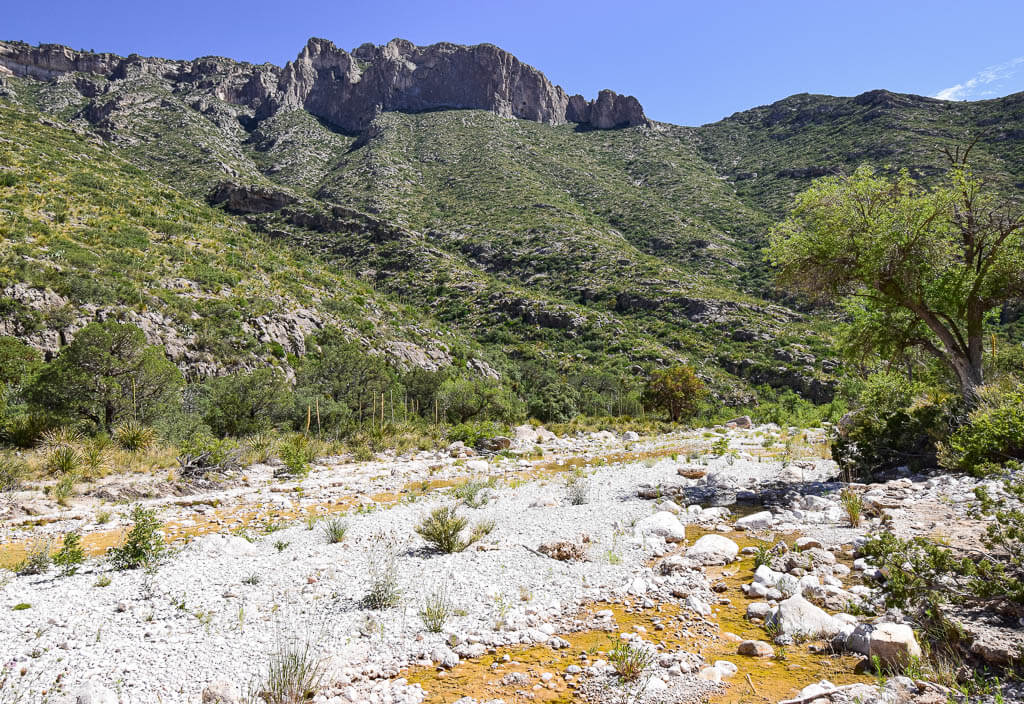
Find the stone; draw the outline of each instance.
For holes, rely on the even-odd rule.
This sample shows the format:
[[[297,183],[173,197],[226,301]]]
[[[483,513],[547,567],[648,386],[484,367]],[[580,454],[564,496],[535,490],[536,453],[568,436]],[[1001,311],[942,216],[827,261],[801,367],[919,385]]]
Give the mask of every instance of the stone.
[[[869,657],[873,658],[878,657],[884,663],[892,667],[900,667],[907,664],[911,658],[918,658],[922,657],[922,652],[911,627],[906,624],[882,623],[876,625],[869,635]]]
[[[733,561],[737,557],[739,550],[738,545],[730,539],[719,535],[709,534],[703,536],[686,550],[685,556],[705,565],[723,565]]]
[[[668,511],[660,511],[639,521],[634,528],[634,533],[639,537],[647,535],[655,535],[663,538],[668,542],[683,542],[686,538],[686,532],[685,527],[674,514]]]
[[[88,682],[76,690],[73,696],[73,700],[74,704],[119,704],[117,696],[115,692],[104,686],[94,682]]]
[[[213,680],[202,692],[202,704],[239,704],[241,700],[241,692],[235,683],[221,679]]]
[[[737,652],[740,655],[755,657],[772,657],[774,654],[774,649],[771,644],[764,641],[754,640],[746,640],[740,643]]]
[[[722,678],[722,673],[717,667],[705,667],[699,671],[697,675],[700,679],[709,681],[710,682],[721,682]]]
[[[640,438],[639,434],[634,431],[628,431],[623,434],[622,438],[624,442],[637,442]]]
[[[497,436],[490,438],[481,438],[476,445],[477,449],[488,452],[499,452],[510,448],[512,442],[510,438],[503,436]]]
[[[769,511],[761,511],[738,519],[735,523],[736,530],[764,530],[770,528],[774,522],[773,514]]]
[[[583,561],[587,560],[587,556],[586,547],[582,544],[573,543],[568,541],[557,541],[543,544],[538,547],[538,551],[553,559],[560,561]]]
[[[752,428],[753,424],[751,418],[746,415],[732,419],[724,424],[728,427],[732,427],[746,429]]]
[[[767,617],[766,622],[777,627],[779,634],[784,636],[823,637],[833,637],[843,629],[842,623],[797,593],[789,598],[781,601]]]
[[[809,537],[801,537],[796,539],[795,543],[795,547],[799,550],[803,551],[812,548],[823,548],[822,543],[817,539]]]
[[[766,618],[773,608],[768,602],[759,601],[748,604],[746,616],[749,619],[757,618],[762,619]]]
[[[720,671],[723,679],[732,677],[734,675],[738,672],[738,666],[730,661],[722,660],[718,660],[714,662],[713,666]]]
[[[686,599],[686,606],[690,609],[702,616],[710,616],[712,612],[710,605],[691,593]]]
[[[447,669],[452,668],[459,664],[460,658],[456,653],[446,646],[442,645],[435,646],[430,654],[430,658],[433,663],[438,666]],[[547,635],[542,633],[542,640],[547,640]]]

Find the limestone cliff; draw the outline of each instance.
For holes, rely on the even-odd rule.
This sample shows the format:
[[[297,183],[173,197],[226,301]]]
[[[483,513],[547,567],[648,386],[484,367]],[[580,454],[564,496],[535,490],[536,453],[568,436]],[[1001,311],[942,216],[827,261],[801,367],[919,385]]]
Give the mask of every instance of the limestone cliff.
[[[483,109],[505,117],[555,124],[572,122],[598,129],[607,129],[650,124],[638,100],[606,90],[589,103],[581,95],[568,96],[562,88],[550,82],[544,74],[494,45],[464,46],[446,43],[420,47],[398,38],[381,47],[366,43],[350,53],[327,40],[312,38],[293,61],[282,68],[268,64],[256,65],[215,57],[181,61],[78,51],[48,43],[35,47],[19,42],[0,42],[0,71],[41,80],[57,80],[69,74],[95,74],[112,82],[142,75],[179,85],[188,91],[201,91],[224,102],[250,107],[258,119],[286,109],[301,109],[345,131],[358,132],[367,127],[375,115],[383,111],[416,112],[444,109]],[[100,98],[106,88],[86,80],[75,82],[82,94]],[[102,116],[102,109],[85,115]]]

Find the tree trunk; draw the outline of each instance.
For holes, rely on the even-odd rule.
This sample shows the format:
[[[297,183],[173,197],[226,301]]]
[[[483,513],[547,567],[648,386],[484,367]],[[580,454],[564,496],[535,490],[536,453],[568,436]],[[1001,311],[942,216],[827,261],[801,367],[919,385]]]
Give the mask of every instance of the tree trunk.
[[[957,355],[952,360],[952,365],[957,375],[963,400],[970,406],[974,406],[978,399],[978,389],[983,383],[982,361],[979,354],[975,360],[964,356]]]

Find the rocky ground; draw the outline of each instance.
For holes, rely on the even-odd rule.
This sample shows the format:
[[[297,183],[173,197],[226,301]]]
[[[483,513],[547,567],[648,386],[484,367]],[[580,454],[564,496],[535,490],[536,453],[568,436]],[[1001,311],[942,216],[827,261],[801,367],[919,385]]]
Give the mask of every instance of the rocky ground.
[[[273,479],[273,468],[247,467],[240,477],[192,496],[143,499],[158,510],[169,539],[177,538],[172,556],[154,571],[112,571],[108,562],[94,557],[75,575],[0,576],[0,702],[233,702],[259,692],[275,653],[306,650],[321,667],[323,678],[314,702],[389,702],[564,699],[573,692],[589,701],[740,701],[749,691],[762,697],[746,701],[777,701],[787,695],[791,703],[946,701],[941,686],[892,677],[882,684],[853,672],[854,659],[812,652],[829,649],[896,662],[919,652],[919,643],[897,614],[863,617],[874,596],[862,577],[874,569],[855,557],[856,546],[884,523],[904,532],[945,532],[952,540],[972,541],[966,508],[975,480],[908,476],[862,488],[869,516],[861,527],[851,528],[838,500],[834,462],[820,458],[824,432],[788,433],[772,426],[712,429],[643,439],[602,432],[568,439],[522,427],[508,454],[482,457],[456,445],[444,452],[382,458],[361,465],[328,458],[301,482]],[[94,497],[61,513],[47,514],[39,496],[16,495],[9,505],[3,536],[8,557],[29,537],[40,538],[79,527],[95,552],[117,539],[127,520],[119,515],[99,524],[102,513],[124,514],[123,505],[101,505]],[[455,505],[471,524],[492,523],[494,529],[463,552],[433,553],[413,528],[437,506]],[[647,668],[635,682],[623,685],[610,662],[613,641],[647,654]],[[442,598],[451,607],[440,633],[429,632],[420,616],[430,598]],[[329,544],[321,521],[308,517],[344,512],[348,529],[341,543]],[[365,599],[375,586],[393,579],[398,602],[390,608],[370,609]],[[453,494],[451,486],[471,477],[489,483],[468,501]],[[1003,637],[979,637],[978,656],[998,657]],[[770,700],[764,682],[804,677]],[[778,543],[755,571],[750,553]]]

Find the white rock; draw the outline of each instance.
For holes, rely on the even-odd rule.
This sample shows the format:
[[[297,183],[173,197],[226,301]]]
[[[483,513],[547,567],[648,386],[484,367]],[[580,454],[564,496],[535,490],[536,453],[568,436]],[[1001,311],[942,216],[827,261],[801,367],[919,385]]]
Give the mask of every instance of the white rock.
[[[211,682],[202,692],[202,704],[238,704],[241,699],[241,692],[235,683],[222,679],[218,679]]]
[[[841,622],[831,616],[821,609],[797,594],[779,603],[768,616],[766,621],[777,626],[779,634],[788,636],[825,637],[831,637],[839,633],[843,626]]]
[[[869,635],[869,657],[877,657],[890,666],[899,666],[904,665],[912,658],[921,658],[922,652],[911,627],[906,624],[882,623],[876,625]]]
[[[88,682],[74,692],[74,704],[118,704],[118,698],[115,692],[104,686],[94,682]]]
[[[735,523],[736,530],[762,530],[770,528],[773,524],[774,520],[773,515],[770,511],[761,511],[738,519]]]
[[[489,471],[490,465],[486,460],[478,459],[468,460],[465,465],[469,471],[474,472],[485,473]]]
[[[733,561],[739,553],[739,547],[735,542],[723,536],[711,534],[700,537],[684,554],[704,565],[722,565]]]
[[[723,679],[731,677],[738,672],[738,666],[730,661],[722,660],[718,660],[714,662],[713,666],[721,672]]]
[[[685,527],[674,514],[668,511],[661,511],[641,520],[636,525],[634,531],[637,536],[654,535],[664,538],[667,542],[683,542],[686,538]]]
[[[709,605],[691,593],[686,600],[686,606],[695,612],[703,616],[710,616],[712,612],[710,605]]]

